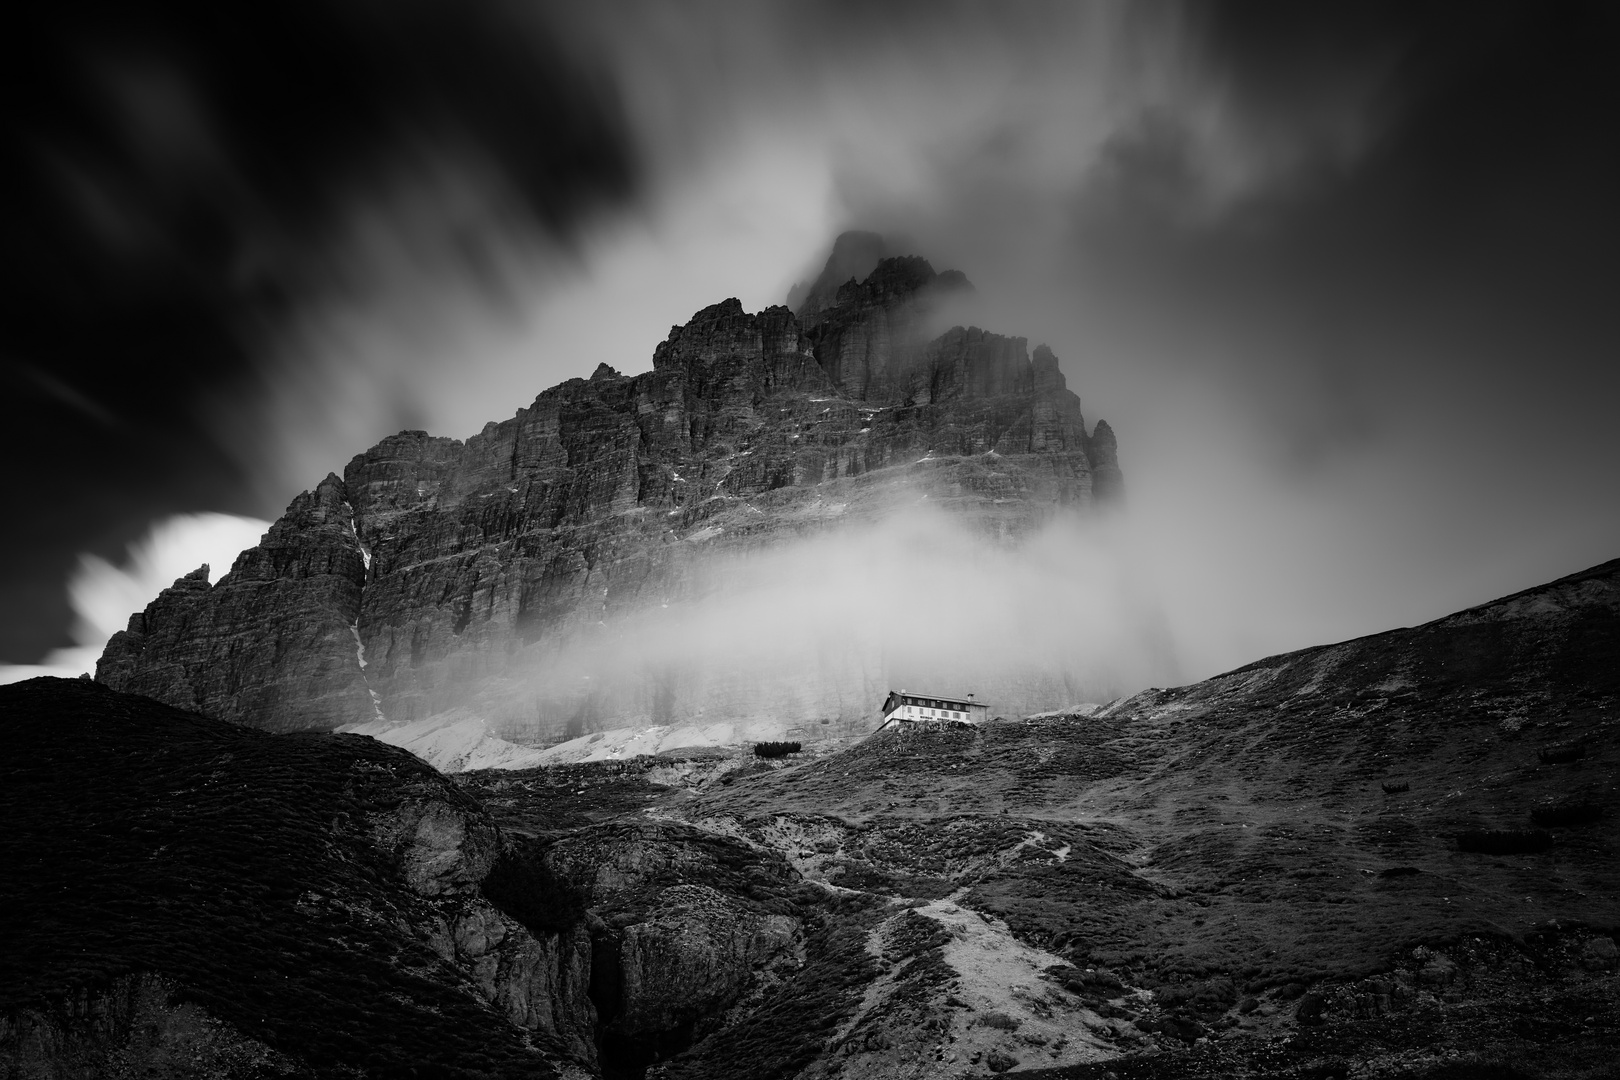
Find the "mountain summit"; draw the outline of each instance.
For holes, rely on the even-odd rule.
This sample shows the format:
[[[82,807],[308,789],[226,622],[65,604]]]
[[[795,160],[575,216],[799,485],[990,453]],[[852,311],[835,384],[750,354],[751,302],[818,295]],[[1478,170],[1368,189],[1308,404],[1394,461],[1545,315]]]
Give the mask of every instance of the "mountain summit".
[[[411,722],[464,710],[539,741],[591,730],[603,716],[631,723],[728,720],[769,711],[793,724],[850,723],[867,714],[890,677],[887,647],[859,610],[834,612],[836,635],[752,661],[720,640],[753,617],[774,628],[803,622],[804,592],[764,612],[691,621],[754,569],[770,579],[770,553],[889,520],[949,521],[996,544],[1015,544],[1064,508],[1091,510],[1122,494],[1114,433],[1104,422],[1089,430],[1050,348],[973,328],[936,326],[944,300],[970,286],[959,272],[938,273],[918,256],[890,256],[870,233],[840,237],[825,270],[793,311],[782,305],[751,314],[733,297],[700,311],[655,349],[650,372],[626,377],[607,364],[544,392],[526,409],[462,442],[410,430],[385,439],[303,494],[214,587],[196,573],[178,581],[110,641],[96,671],[100,683],[221,718],[279,731],[376,721]],[[806,569],[812,557],[795,547],[796,574],[822,573],[816,596],[847,573]]]

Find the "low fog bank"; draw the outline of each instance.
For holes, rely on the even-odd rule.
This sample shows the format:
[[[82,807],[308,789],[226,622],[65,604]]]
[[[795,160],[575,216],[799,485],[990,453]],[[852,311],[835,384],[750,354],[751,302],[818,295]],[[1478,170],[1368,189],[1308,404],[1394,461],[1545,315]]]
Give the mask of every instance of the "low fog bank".
[[[703,561],[669,600],[518,654],[506,677],[481,685],[465,707],[488,717],[500,736],[527,742],[552,742],[592,731],[653,724],[707,724],[765,719],[781,722],[785,734],[851,734],[874,727],[877,707],[889,689],[976,696],[997,715],[1018,715],[1116,696],[1178,679],[1175,649],[1151,581],[1118,521],[1064,514],[1017,544],[999,543],[952,516],[918,504],[883,520],[744,552],[720,552]]]

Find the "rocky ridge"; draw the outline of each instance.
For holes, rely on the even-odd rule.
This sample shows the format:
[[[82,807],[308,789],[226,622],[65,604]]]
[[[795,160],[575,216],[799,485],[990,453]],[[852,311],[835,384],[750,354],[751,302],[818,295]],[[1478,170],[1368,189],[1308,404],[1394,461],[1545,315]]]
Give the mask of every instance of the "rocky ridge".
[[[385,439],[304,494],[214,587],[195,573],[165,592],[109,643],[96,672],[102,684],[277,732],[384,720],[408,724],[465,705],[504,731],[546,741],[592,729],[602,716],[633,724],[742,719],[765,708],[798,724],[862,719],[886,681],[881,645],[854,635],[812,672],[795,658],[778,669],[687,671],[627,659],[631,629],[724,588],[730,562],[801,537],[869,523],[922,500],[979,534],[1014,543],[1063,508],[1104,506],[1122,493],[1114,434],[1102,421],[1089,431],[1050,349],[969,327],[932,333],[940,304],[968,284],[959,273],[936,274],[922,258],[882,258],[861,280],[819,282],[798,313],[778,306],[750,315],[735,298],[702,310],[655,349],[651,372],[626,377],[607,366],[543,392],[533,404],[463,442],[412,430]],[[828,269],[849,261],[842,242]]]

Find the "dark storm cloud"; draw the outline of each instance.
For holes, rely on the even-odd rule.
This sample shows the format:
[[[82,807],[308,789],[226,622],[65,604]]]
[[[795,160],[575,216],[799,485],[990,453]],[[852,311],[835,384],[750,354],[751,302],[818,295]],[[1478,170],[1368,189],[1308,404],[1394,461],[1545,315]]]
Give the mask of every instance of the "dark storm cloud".
[[[1173,124],[1143,124],[1112,139],[1081,202],[1077,243],[1094,288],[1129,292],[1177,312],[1181,330],[1224,340],[1232,375],[1272,400],[1270,417],[1282,445],[1299,447],[1295,462],[1308,464],[1336,442],[1354,448],[1378,433],[1372,401],[1415,372],[1453,383],[1457,400],[1481,408],[1556,404],[1583,412],[1598,385],[1613,386],[1617,320],[1610,297],[1620,276],[1620,207],[1611,193],[1620,189],[1620,14],[1611,5],[1295,5],[1250,2],[1197,9],[1211,84],[1227,88],[1239,136],[1258,158],[1297,156],[1270,183],[1203,214],[1193,141]],[[1602,448],[1571,452],[1572,468]],[[1527,429],[1553,417],[1531,413]],[[1396,340],[1422,350],[1402,356]]]
[[[295,2],[229,5],[147,2],[32,4],[12,13],[0,41],[0,250],[1,431],[11,472],[9,502],[28,522],[7,529],[0,552],[0,658],[26,659],[62,639],[67,620],[62,581],[78,549],[113,551],[164,511],[205,508],[265,514],[279,510],[249,484],[254,447],[217,420],[273,378],[263,340],[289,311],[343,283],[334,258],[356,213],[388,199],[413,199],[413,213],[435,214],[416,189],[472,184],[485,205],[470,227],[445,214],[443,243],[475,274],[485,258],[486,223],[564,240],[594,208],[627,199],[635,182],[634,152],[610,86],[531,12],[491,2]]]
[[[1260,144],[1291,128],[1320,152],[1219,213],[1178,217],[1127,193],[1153,186],[1119,158],[1114,199],[1082,210],[1083,279],[1101,307],[1117,300],[1140,314],[1120,335],[1155,347],[1166,380],[1188,372],[1225,391],[1210,395],[1278,472],[1280,487],[1247,507],[1265,531],[1315,517],[1322,523],[1303,532],[1318,549],[1299,589],[1315,607],[1343,612],[1342,634],[1428,617],[1613,556],[1620,518],[1612,501],[1591,499],[1620,459],[1611,403],[1620,391],[1620,321],[1613,298],[1620,281],[1620,128],[1620,23],[1614,6],[1518,4],[1347,6],[1236,4],[1215,9],[1205,39],[1212,70],[1225,79]],[[1360,100],[1353,141],[1336,141],[1329,103]],[[1326,496],[1336,508],[1308,508]]]

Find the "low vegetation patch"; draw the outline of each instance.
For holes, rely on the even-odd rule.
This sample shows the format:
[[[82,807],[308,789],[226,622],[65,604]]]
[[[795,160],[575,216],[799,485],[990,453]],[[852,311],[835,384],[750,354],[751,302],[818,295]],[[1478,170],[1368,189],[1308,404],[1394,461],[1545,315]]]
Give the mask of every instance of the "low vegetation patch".
[[[1021,1025],[1021,1021],[1003,1012],[995,1011],[988,1011],[979,1015],[976,1022],[981,1026],[1007,1031],[1016,1031]]]
[[[1571,802],[1533,809],[1531,815],[1534,824],[1543,828],[1578,826],[1598,821],[1604,817],[1604,807],[1590,802]]]
[[[38,680],[0,688],[0,734],[8,749],[0,773],[0,909],[0,1015],[68,1000],[133,974],[152,973],[177,986],[180,998],[325,1075],[508,1077],[554,1075],[503,1015],[487,1007],[410,926],[432,924],[437,909],[405,886],[391,858],[370,839],[370,824],[418,797],[478,809],[429,767],[406,752],[359,735],[274,735],[200,717],[81,680]]]
[[[1457,839],[1459,850],[1470,853],[1496,855],[1535,854],[1551,848],[1553,841],[1552,836],[1543,829],[1521,831],[1513,830],[1470,830],[1458,834]]]
[[[1222,977],[1162,986],[1154,991],[1155,1000],[1166,1009],[1184,1007],[1200,1015],[1212,1016],[1221,1014],[1239,1000],[1238,990],[1232,979]]]
[[[763,758],[777,758],[801,752],[802,747],[799,741],[768,741],[754,744],[754,755]]]
[[[626,760],[571,763],[517,770],[483,770],[458,774],[451,778],[456,785],[477,799],[505,830],[539,834],[561,835],[582,827],[638,812],[656,797],[669,793],[671,789],[646,778],[651,769],[668,765],[667,760],[645,755]]]

